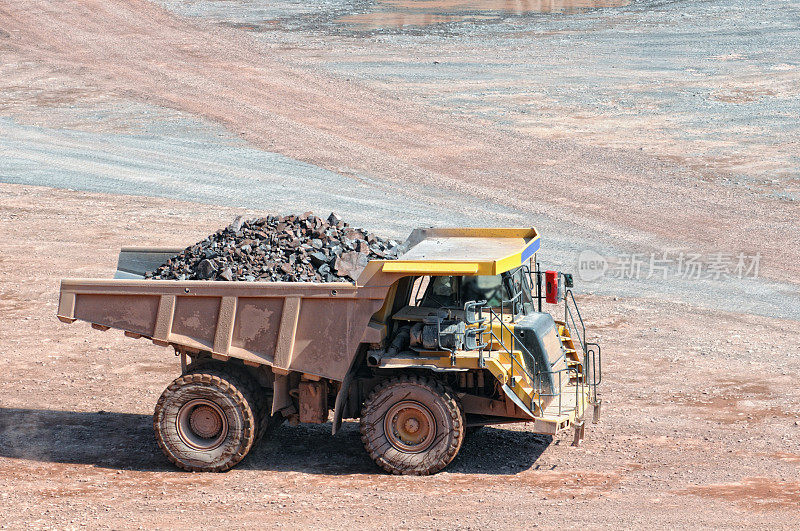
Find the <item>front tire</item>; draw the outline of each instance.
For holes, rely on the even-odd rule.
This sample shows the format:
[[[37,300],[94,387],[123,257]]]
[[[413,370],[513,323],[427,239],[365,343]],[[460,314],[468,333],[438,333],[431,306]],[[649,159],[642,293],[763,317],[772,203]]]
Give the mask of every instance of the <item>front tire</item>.
[[[363,443],[371,458],[385,470],[394,474],[417,475],[428,475],[443,469],[455,458],[463,442],[465,430],[462,410],[454,394],[437,380],[415,376],[402,376],[387,380],[374,389],[364,404],[360,424]]]
[[[153,421],[157,442],[168,459],[177,466],[188,471],[207,471],[220,472],[228,470],[242,460],[253,446],[258,435],[259,403],[255,384],[239,374],[230,374],[216,369],[200,368],[195,372],[186,374],[173,381],[162,394],[155,408]]]

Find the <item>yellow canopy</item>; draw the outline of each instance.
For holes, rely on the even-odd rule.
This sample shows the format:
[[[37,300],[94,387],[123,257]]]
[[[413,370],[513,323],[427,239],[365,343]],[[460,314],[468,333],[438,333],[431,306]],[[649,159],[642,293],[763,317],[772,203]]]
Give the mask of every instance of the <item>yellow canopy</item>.
[[[535,228],[424,228],[414,230],[405,243],[406,251],[396,260],[386,261],[381,268],[384,273],[400,273],[420,275],[496,275],[522,265],[539,249],[540,237]]]

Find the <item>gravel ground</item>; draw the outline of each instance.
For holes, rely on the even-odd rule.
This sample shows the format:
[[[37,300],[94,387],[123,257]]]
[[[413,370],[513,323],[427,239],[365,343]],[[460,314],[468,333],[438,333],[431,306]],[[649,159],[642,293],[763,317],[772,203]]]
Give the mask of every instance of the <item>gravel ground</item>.
[[[209,204],[289,214],[308,210],[341,212],[354,223],[402,242],[416,226],[537,226],[548,252],[541,260],[547,268],[575,271],[582,251],[594,251],[610,259],[637,256],[646,263],[651,253],[670,252],[673,258],[680,252],[702,254],[704,261],[712,251],[745,252],[750,256],[762,250],[761,243],[749,240],[728,249],[718,246],[708,249],[663,241],[630,242],[629,234],[616,227],[609,231],[588,230],[569,220],[559,219],[548,212],[536,213],[506,206],[502,201],[481,200],[461,189],[425,189],[425,197],[418,197],[418,188],[384,181],[356,179],[278,155],[258,150],[208,123],[188,118],[184,113],[166,114],[153,107],[136,106],[126,112],[149,117],[145,134],[135,125],[136,134],[116,132],[93,132],[35,127],[0,118],[0,149],[8,156],[0,162],[0,181],[110,193],[162,197]],[[612,274],[579,282],[576,290],[610,296],[644,297],[685,302],[699,307],[751,313],[771,317],[800,319],[800,290],[795,283],[763,278],[775,264],[762,255],[760,277],[737,280],[682,278],[674,264],[666,277],[643,274],[634,279]],[[70,127],[88,126],[86,112],[71,112]],[[102,127],[121,127],[125,121],[103,113]],[[175,244],[182,247],[193,242],[183,239]]]
[[[554,0],[527,2],[476,0],[377,1],[323,0],[310,4],[286,0],[269,2],[198,0],[160,2],[174,12],[246,31],[261,41],[305,48],[309,53],[291,55],[293,60],[305,60],[311,69],[351,77],[464,117],[484,120],[549,138],[565,138],[626,149],[635,148],[660,157],[669,156],[733,187],[752,187],[770,195],[800,200],[797,178],[800,166],[796,145],[800,106],[798,87],[800,44],[800,1],[779,0],[765,4],[742,0]]]
[[[16,528],[262,526],[437,528],[598,527],[800,527],[800,392],[794,384],[800,365],[800,248],[796,241],[798,177],[797,0],[758,4],[742,0],[598,2],[607,9],[572,9],[570,0],[546,3],[358,2],[327,0],[317,3],[229,1],[162,2],[168,10],[142,0],[25,0],[0,6],[0,183],[0,316],[0,343],[7,376],[0,383],[0,526]],[[353,424],[331,438],[328,425],[283,427],[234,470],[220,475],[185,474],[170,467],[154,444],[150,416],[157,397],[178,372],[177,361],[166,349],[54,319],[59,278],[112,276],[119,248],[126,245],[184,247],[240,216],[335,210],[347,220],[398,240],[423,225],[536,225],[544,235],[540,259],[548,266],[574,271],[579,252],[590,249],[607,256],[685,251],[761,253],[760,278],[722,282],[677,278],[609,278],[579,284],[581,308],[604,346],[604,417],[580,448],[570,447],[568,434],[553,440],[533,435],[523,426],[485,429],[467,441],[459,457],[444,473],[428,478],[394,478],[378,472],[364,453]],[[558,14],[537,12],[545,3]]]
[[[525,425],[485,429],[468,440],[448,471],[429,478],[391,477],[377,470],[362,449],[356,426],[348,423],[340,437],[329,436],[330,425],[282,427],[233,471],[223,474],[189,474],[174,470],[162,456],[152,436],[151,410],[160,393],[180,370],[170,351],[110,331],[102,334],[81,323],[66,326],[55,319],[59,278],[71,276],[111,277],[118,248],[134,240],[143,245],[177,244],[174,233],[195,241],[233,217],[234,209],[162,200],[55,190],[4,184],[0,188],[0,229],[8,241],[0,260],[0,335],[6,376],[0,383],[0,524],[12,527],[76,528],[80,526],[119,528],[226,525],[420,528],[581,527],[796,527],[800,521],[800,482],[796,481],[800,454],[800,393],[793,383],[800,367],[798,322],[697,309],[689,305],[623,298],[582,296],[578,299],[593,334],[597,334],[604,347],[603,420],[587,429],[587,441],[579,448],[570,447],[570,434],[552,440],[529,433]]]

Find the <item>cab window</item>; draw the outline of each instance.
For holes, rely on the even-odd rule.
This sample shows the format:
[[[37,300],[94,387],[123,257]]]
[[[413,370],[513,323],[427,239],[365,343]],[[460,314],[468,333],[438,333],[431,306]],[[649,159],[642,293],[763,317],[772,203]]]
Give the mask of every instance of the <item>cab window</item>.
[[[427,307],[460,307],[460,301],[458,289],[459,277],[432,277],[420,306]]]
[[[424,307],[432,307],[463,308],[465,302],[486,300],[489,307],[499,307],[504,299],[508,299],[506,287],[501,276],[475,276],[453,277],[440,276],[442,277],[431,277],[423,296],[418,305]],[[412,304],[415,302],[412,297]]]

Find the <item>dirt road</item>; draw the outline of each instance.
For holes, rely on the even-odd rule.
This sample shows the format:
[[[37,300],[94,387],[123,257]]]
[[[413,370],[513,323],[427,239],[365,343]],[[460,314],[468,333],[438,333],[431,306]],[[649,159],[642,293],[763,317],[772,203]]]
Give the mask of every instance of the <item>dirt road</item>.
[[[364,452],[353,424],[333,439],[327,426],[282,427],[234,470],[225,474],[188,474],[173,469],[161,455],[152,435],[150,412],[158,396],[180,369],[171,352],[112,331],[101,333],[79,323],[64,325],[55,319],[58,280],[64,276],[110,276],[118,248],[124,244],[163,245],[197,239],[230,220],[235,210],[173,201],[63,191],[3,184],[0,188],[0,230],[6,242],[0,260],[0,323],[5,377],[0,386],[0,524],[12,527],[195,527],[213,525],[428,528],[516,528],[537,526],[716,527],[796,527],[800,522],[800,483],[796,477],[800,456],[800,393],[794,384],[799,368],[800,327],[794,322],[699,310],[683,305],[582,296],[580,302],[606,353],[603,422],[589,427],[583,447],[571,448],[568,436],[554,440],[527,433],[525,426],[486,429],[469,439],[448,471],[429,478],[393,477],[379,473]]]

